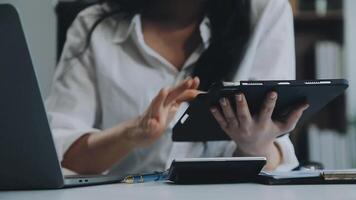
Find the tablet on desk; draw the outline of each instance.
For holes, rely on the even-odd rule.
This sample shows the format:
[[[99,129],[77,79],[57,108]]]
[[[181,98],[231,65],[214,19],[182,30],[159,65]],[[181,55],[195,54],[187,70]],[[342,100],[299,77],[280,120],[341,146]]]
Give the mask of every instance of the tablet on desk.
[[[304,122],[330,102],[344,92],[348,86],[348,81],[343,79],[332,79],[330,80],[322,80],[300,81],[291,80],[275,81],[244,81],[232,83],[219,83],[212,86],[208,93],[198,95],[196,99],[192,102],[180,119],[173,128],[173,141],[208,141],[229,140],[229,138],[220,127],[210,112],[210,107],[218,105],[219,98],[226,97],[231,99],[231,103],[234,107],[234,97],[236,94],[243,93],[247,100],[252,115],[257,113],[265,99],[268,92],[275,91],[278,93],[278,97],[275,109],[272,118],[276,120],[284,119],[288,115],[291,110],[300,104],[307,102],[310,106],[304,113],[300,121],[301,123]]]
[[[259,173],[266,163],[266,157],[229,157],[227,158],[196,158],[176,159],[173,161],[169,170],[168,179],[176,184],[198,184],[221,183],[233,183],[254,182],[258,176]]]
[[[356,169],[347,169],[345,170],[305,170],[285,172],[261,172],[258,178],[256,182],[269,185],[297,185],[332,184],[356,184]]]

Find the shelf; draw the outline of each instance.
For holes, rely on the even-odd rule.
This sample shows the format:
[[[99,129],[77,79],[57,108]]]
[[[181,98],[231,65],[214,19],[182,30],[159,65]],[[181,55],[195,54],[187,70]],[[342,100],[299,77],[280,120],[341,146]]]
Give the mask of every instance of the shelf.
[[[323,15],[319,15],[314,12],[300,12],[294,16],[295,23],[295,27],[296,35],[304,35],[306,34],[313,35],[313,34],[318,36],[321,38],[325,38],[337,41],[341,43],[343,42],[343,31],[344,23],[342,11],[333,11]]]
[[[310,22],[329,21],[333,21],[342,22],[343,20],[343,12],[341,11],[330,11],[326,14],[325,15],[317,14],[316,12],[308,11],[302,11],[304,12],[299,12],[295,14],[294,13],[294,18],[296,21],[305,22]]]

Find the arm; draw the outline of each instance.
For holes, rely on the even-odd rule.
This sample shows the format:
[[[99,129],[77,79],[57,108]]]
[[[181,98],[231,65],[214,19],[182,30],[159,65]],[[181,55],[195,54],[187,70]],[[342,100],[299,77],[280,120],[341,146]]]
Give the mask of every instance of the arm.
[[[69,149],[65,154],[62,164],[65,167],[81,174],[99,174],[110,168],[116,163],[126,156],[129,152],[136,148],[150,145],[153,143],[162,135],[178,109],[181,102],[193,99],[199,93],[195,90],[199,84],[199,79],[195,78],[196,79],[186,80],[176,87],[168,89],[162,89],[152,102],[148,109],[143,115],[132,120],[118,125],[112,128],[102,131],[98,134],[87,134],[78,139]]]

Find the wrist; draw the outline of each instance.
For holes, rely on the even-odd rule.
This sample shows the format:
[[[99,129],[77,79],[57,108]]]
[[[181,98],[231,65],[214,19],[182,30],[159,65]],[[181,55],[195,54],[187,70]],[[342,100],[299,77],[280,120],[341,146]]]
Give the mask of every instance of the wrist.
[[[277,168],[280,164],[282,160],[282,154],[279,147],[278,146],[275,142],[272,142],[267,145],[263,147],[247,149],[243,149],[238,147],[237,148],[234,154],[234,156],[241,157],[258,157],[263,156],[261,157],[266,157],[267,161],[267,162],[263,170],[270,171],[271,171]]]
[[[263,169],[264,170],[268,171],[272,171],[274,170],[281,164],[282,160],[282,156],[283,156],[281,151],[278,145],[274,142],[273,145],[266,156],[267,160],[267,163]]]
[[[275,148],[274,140],[263,145],[250,145],[252,144],[244,145],[237,145],[237,148],[235,153],[237,156],[241,156],[248,157],[246,156],[254,157],[258,156],[269,157],[267,156],[271,154],[272,151],[273,153]]]
[[[137,118],[133,119],[132,119],[116,127],[114,127],[117,137],[117,139],[123,141],[123,142],[128,148],[133,149],[138,148],[140,143],[139,143],[138,139],[139,131],[139,123],[140,117]]]

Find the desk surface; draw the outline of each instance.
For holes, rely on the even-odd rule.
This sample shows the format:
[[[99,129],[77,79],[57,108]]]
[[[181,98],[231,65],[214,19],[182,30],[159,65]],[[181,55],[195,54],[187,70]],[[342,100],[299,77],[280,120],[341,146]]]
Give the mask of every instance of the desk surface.
[[[169,200],[184,199],[204,200],[217,199],[270,199],[277,200],[310,199],[314,200],[321,199],[333,199],[337,200],[356,199],[356,185],[321,185],[287,186],[268,186],[256,184],[200,185],[190,185],[186,186],[165,184],[166,183],[146,183],[144,184],[116,184],[66,189],[54,190],[32,191],[0,191],[0,200],[26,200],[30,199],[43,200],[62,200],[67,199],[102,200],[113,200],[128,199],[133,200],[152,199],[156,200],[161,199]]]

